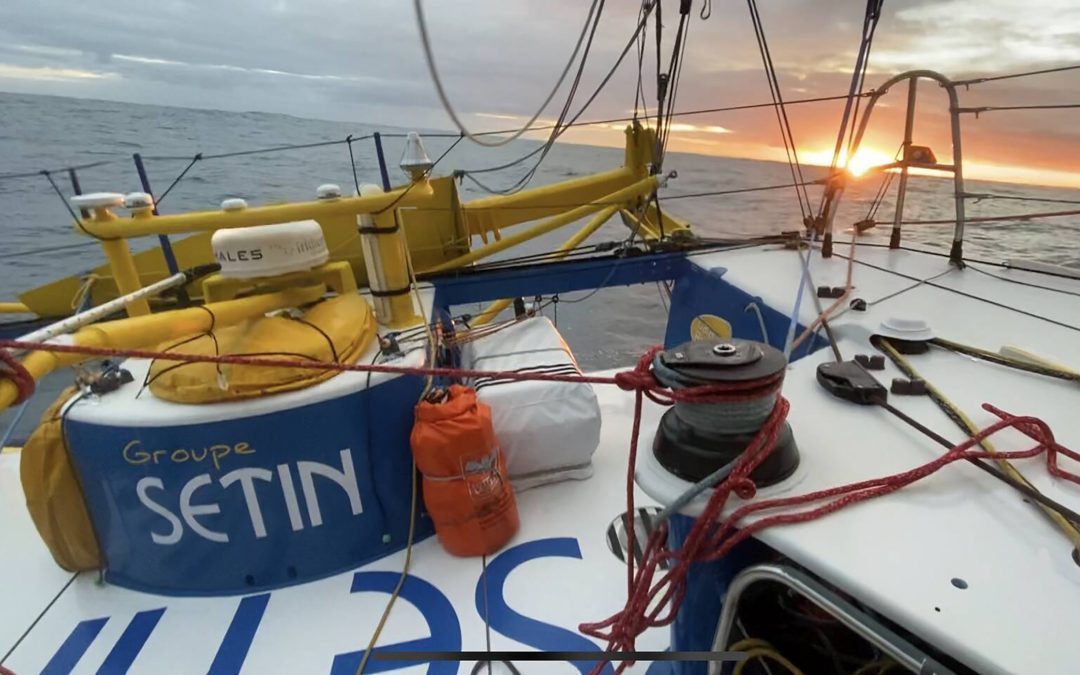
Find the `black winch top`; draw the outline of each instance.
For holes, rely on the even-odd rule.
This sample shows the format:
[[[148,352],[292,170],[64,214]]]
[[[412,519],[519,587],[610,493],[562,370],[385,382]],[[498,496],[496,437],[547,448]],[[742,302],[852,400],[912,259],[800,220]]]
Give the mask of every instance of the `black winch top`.
[[[691,341],[660,353],[658,358],[665,367],[676,372],[680,377],[704,383],[744,381],[765,378],[783,370],[788,364],[782,352],[767,344],[733,338],[721,342],[707,341]]]

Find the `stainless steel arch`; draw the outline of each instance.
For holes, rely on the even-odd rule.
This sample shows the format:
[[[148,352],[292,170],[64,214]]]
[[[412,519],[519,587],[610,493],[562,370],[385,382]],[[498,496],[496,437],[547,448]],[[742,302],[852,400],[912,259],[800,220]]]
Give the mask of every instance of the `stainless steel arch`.
[[[949,100],[953,162],[951,166],[939,165],[940,170],[952,171],[954,179],[954,193],[956,222],[950,256],[954,262],[961,262],[963,255],[963,240],[965,224],[965,190],[964,186],[959,102],[955,85],[949,78],[935,71],[927,70],[913,70],[894,76],[877,88],[870,97],[854,138],[851,156],[855,154],[860,146],[874,108],[879,99],[897,84],[906,81],[910,82],[907,112],[905,123],[905,147],[910,144],[910,137],[914,121],[916,93],[916,84],[919,79],[933,80],[946,90]],[[830,241],[835,211],[843,191],[842,184],[836,194],[835,202],[828,215],[827,233]],[[898,229],[902,218],[903,198],[898,196],[897,215],[894,221],[894,238],[898,246]],[[903,190],[906,186],[906,156],[901,164],[904,172],[902,179]]]

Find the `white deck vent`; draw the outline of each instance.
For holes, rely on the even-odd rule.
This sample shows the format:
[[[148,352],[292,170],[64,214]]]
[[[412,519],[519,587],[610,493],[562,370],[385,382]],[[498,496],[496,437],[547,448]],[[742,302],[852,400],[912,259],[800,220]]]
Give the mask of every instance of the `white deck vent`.
[[[323,264],[328,260],[329,254],[321,227],[314,219],[279,224],[219,230],[214,233],[211,241],[216,261],[221,265],[221,274],[226,277],[243,278],[267,277],[310,270]]]
[[[317,187],[316,195],[318,199],[333,199],[340,198],[342,194],[340,186],[336,184],[323,184]]]

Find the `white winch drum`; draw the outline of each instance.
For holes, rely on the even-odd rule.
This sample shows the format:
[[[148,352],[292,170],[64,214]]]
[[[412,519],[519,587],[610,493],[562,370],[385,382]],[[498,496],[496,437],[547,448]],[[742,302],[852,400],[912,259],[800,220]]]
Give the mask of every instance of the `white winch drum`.
[[[221,274],[226,277],[241,278],[267,277],[310,270],[327,262],[329,254],[321,226],[315,220],[305,220],[278,224],[219,230],[212,235],[211,242],[215,259],[221,266]]]
[[[467,382],[476,389],[478,400],[490,407],[495,437],[505,456],[508,475],[516,491],[570,479],[584,479],[593,475],[592,457],[599,444],[602,414],[591,384],[579,382],[497,380],[481,377]],[[462,366],[471,369],[577,375],[581,372],[569,348],[553,324],[545,317],[540,316],[513,323],[481,338],[466,343],[462,348]]]

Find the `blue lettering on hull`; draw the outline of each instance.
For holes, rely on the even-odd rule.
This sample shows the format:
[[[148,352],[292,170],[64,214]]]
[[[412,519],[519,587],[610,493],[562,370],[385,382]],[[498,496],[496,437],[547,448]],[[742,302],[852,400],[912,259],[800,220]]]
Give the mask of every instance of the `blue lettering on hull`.
[[[414,403],[423,384],[418,378],[400,377],[365,391],[266,415],[201,424],[166,427],[113,427],[66,419],[65,434],[106,564],[105,579],[116,585],[164,595],[240,595],[306,582],[350,570],[403,548],[410,521],[412,460],[409,445]],[[417,522],[417,541],[433,534],[431,520],[423,513]],[[359,414],[368,406],[372,415]]]
[[[547,557],[582,559],[579,543],[574,537],[542,539],[523,543],[503,551],[489,562],[487,570],[487,595],[488,619],[491,629],[508,638],[543,651],[601,651],[600,647],[577,632],[575,627],[563,627],[539,621],[522,613],[526,608],[511,608],[505,596],[505,584],[511,573],[530,562]],[[460,619],[449,599],[432,583],[410,573],[402,586],[399,601],[411,604],[423,616],[429,636],[376,647],[375,652],[398,651],[458,651],[464,649]],[[211,675],[233,675],[241,671],[270,602],[272,592],[241,598],[208,670]],[[126,673],[139,655],[167,608],[140,611],[132,618],[98,670],[100,674]],[[56,651],[42,671],[48,675],[65,675],[74,669],[111,617],[102,617],[79,622]],[[388,598],[401,578],[398,572],[356,571],[352,580],[350,593],[378,593]],[[329,675],[354,675],[365,653],[366,643],[361,650],[333,655]],[[423,662],[384,661],[371,658],[364,669],[368,673],[379,673],[418,665]],[[459,672],[460,663],[447,661],[428,663],[428,675],[453,675]],[[477,582],[474,594],[475,611],[484,619],[484,580],[482,576]],[[649,667],[647,675],[664,675],[669,672],[667,664],[655,663]],[[583,674],[590,672],[595,662],[584,661],[572,663]],[[608,675],[614,672],[609,664],[602,672]]]
[[[543,651],[602,651],[598,646],[578,633],[530,618],[510,608],[505,599],[504,590],[506,579],[513,570],[527,562],[544,557],[565,557],[581,559],[580,546],[575,538],[552,538],[523,543],[499,553],[488,565],[487,574],[488,605],[490,613],[489,622],[493,630],[505,636]],[[480,616],[484,615],[484,588],[482,578],[477,585],[475,593],[476,608]],[[584,675],[588,675],[595,666],[595,662],[579,661],[572,664]],[[604,675],[613,675],[614,671],[608,664],[603,671]]]

